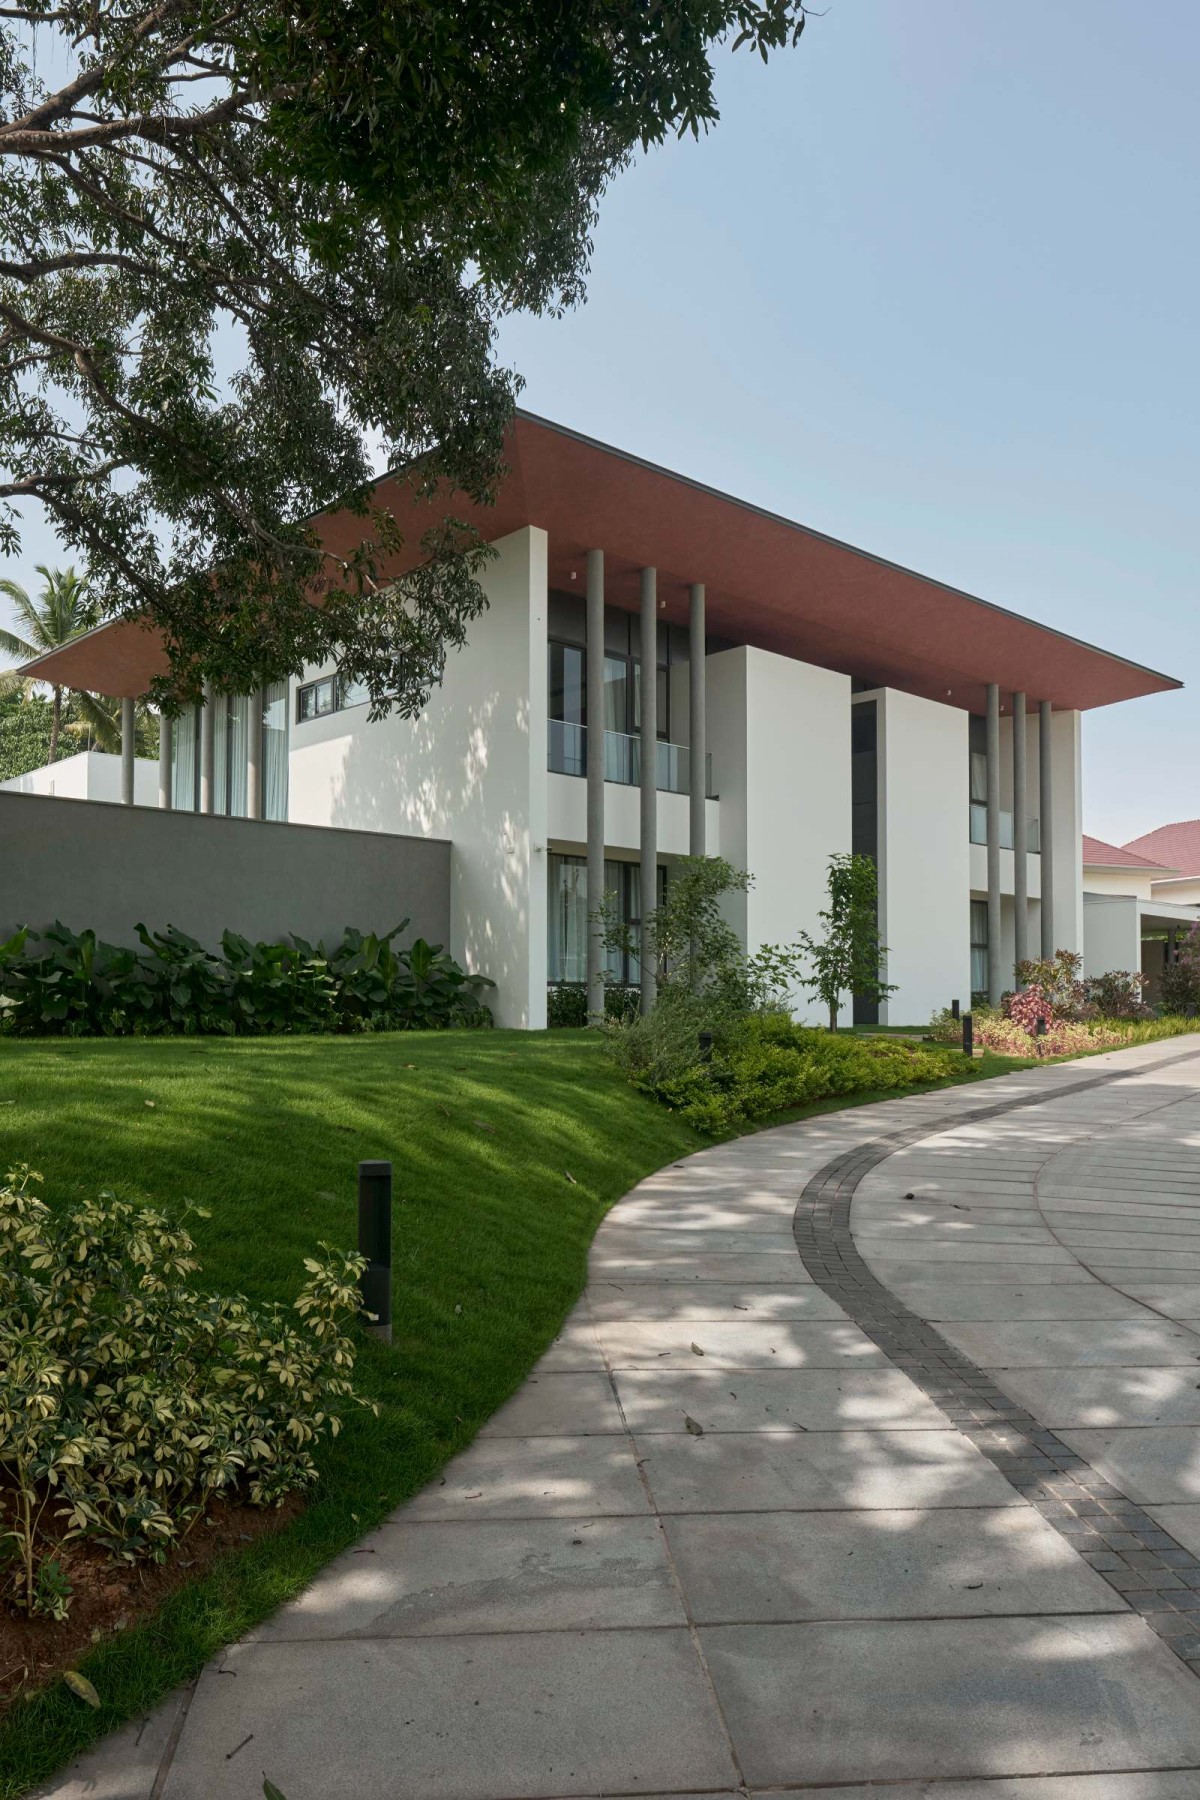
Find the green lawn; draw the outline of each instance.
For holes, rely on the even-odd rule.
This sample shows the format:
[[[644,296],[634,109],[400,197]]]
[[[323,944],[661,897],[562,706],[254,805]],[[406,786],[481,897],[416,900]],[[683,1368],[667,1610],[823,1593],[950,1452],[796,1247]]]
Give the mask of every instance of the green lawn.
[[[343,1039],[0,1042],[0,1170],[24,1160],[43,1173],[48,1199],[109,1186],[124,1196],[164,1202],[192,1199],[212,1211],[195,1225],[205,1284],[263,1299],[288,1299],[303,1282],[302,1260],[318,1240],[354,1245],[356,1162],[389,1157],[395,1164],[394,1344],[362,1343],[357,1385],[382,1404],[379,1418],[351,1408],[342,1436],[322,1454],[323,1479],[300,1516],[276,1535],[255,1542],[170,1598],[155,1617],[92,1650],[82,1665],[105,1702],[99,1714],[83,1706],[58,1682],[14,1709],[0,1728],[0,1800],[11,1800],[103,1732],[141,1711],[305,1584],[318,1568],[431,1478],[518,1386],[583,1287],[589,1240],[606,1209],[641,1177],[702,1143],[677,1117],[624,1085],[587,1031],[497,1032]],[[1001,1073],[1021,1065],[993,1057],[972,1066],[946,1052],[951,1080]]]

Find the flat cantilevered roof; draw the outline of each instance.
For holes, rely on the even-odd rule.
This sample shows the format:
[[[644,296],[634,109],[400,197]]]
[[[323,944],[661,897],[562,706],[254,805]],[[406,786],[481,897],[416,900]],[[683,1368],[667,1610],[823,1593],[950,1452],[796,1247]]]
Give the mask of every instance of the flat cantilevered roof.
[[[387,474],[376,484],[376,500],[393,510],[411,546],[390,562],[387,573],[399,576],[418,561],[420,534],[446,510],[474,524],[489,541],[531,525],[547,531],[550,587],[583,594],[587,549],[604,550],[608,602],[632,610],[639,605],[640,569],[655,566],[664,620],[686,622],[689,583],[705,583],[709,635],[754,646],[975,712],[984,711],[988,682],[998,683],[1005,697],[1018,689],[1059,709],[1082,710],[1180,687],[1181,682],[940,582],[528,413],[517,412],[506,440],[507,471],[493,507],[472,507],[459,496],[440,496],[436,505],[416,499],[400,475]],[[157,632],[120,620],[26,666],[24,673],[111,695],[140,694],[167,665]],[[316,520],[323,541],[344,555],[361,539],[362,520],[342,511]]]

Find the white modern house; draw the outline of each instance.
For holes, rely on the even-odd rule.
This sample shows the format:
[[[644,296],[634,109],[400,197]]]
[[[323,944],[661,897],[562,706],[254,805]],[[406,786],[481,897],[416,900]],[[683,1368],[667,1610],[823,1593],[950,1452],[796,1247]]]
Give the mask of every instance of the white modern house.
[[[118,754],[85,749],[0,783],[0,790],[115,804],[122,801],[122,757]],[[143,757],[134,763],[134,804],[152,806],[158,802],[158,777],[156,765]]]
[[[602,883],[633,927],[681,854],[719,853],[755,877],[733,918],[749,949],[817,930],[830,854],[858,850],[876,858],[890,995],[881,1019],[923,1023],[935,1007],[1011,985],[1014,962],[1030,952],[1085,948],[1080,733],[1087,710],[1180,684],[950,587],[525,413],[510,429],[507,475],[494,508],[468,513],[497,551],[483,579],[489,602],[421,719],[370,721],[364,700],[327,667],[247,697],[212,693],[204,707],[163,729],[156,802],[163,808],[246,818],[271,857],[271,821],[450,841],[450,949],[497,982],[497,1021],[532,1028],[545,1024],[548,983],[586,981],[595,1001],[601,969],[588,914]],[[114,622],[25,671],[134,701],[165,663],[153,632]],[[389,476],[377,494],[404,522],[417,503]],[[125,799],[142,801],[131,755],[126,761]],[[333,516],[323,526],[340,543],[353,523]],[[392,922],[361,919],[348,891],[346,918],[364,926]],[[607,970],[611,978],[643,980],[637,966]]]
[[[1086,835],[1083,840],[1084,975],[1098,975],[1114,968],[1139,969],[1149,977],[1148,997],[1155,1000],[1164,963],[1174,957],[1179,940],[1200,920],[1200,821],[1186,821],[1166,826],[1120,847]]]

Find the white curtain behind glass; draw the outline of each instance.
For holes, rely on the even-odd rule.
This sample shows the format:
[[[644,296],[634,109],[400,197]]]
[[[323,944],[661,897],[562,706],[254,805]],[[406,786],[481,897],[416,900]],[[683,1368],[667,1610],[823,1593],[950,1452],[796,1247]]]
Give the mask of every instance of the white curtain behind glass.
[[[229,696],[227,703],[226,747],[228,774],[226,785],[218,790],[226,800],[226,809],[231,817],[245,817],[247,809],[247,769],[248,733],[252,704],[250,695]]]
[[[263,814],[267,820],[286,821],[288,802],[288,682],[282,681],[269,684],[263,689]]]
[[[175,810],[196,811],[198,802],[197,790],[198,768],[197,744],[198,732],[198,713],[195,707],[184,710],[171,724],[171,781],[172,805]]]

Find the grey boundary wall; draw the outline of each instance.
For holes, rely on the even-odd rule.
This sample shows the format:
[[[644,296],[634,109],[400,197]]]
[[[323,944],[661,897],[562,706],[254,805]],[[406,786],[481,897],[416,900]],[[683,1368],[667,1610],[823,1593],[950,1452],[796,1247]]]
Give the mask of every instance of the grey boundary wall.
[[[134,945],[139,920],[153,930],[172,924],[215,950],[225,927],[252,939],[275,940],[292,932],[310,940],[340,936],[345,925],[383,933],[411,916],[405,939],[420,935],[437,944],[450,942],[450,841],[331,828],[254,821],[0,791],[0,939],[26,924],[36,931],[58,918],[75,930],[92,927],[105,942]]]

